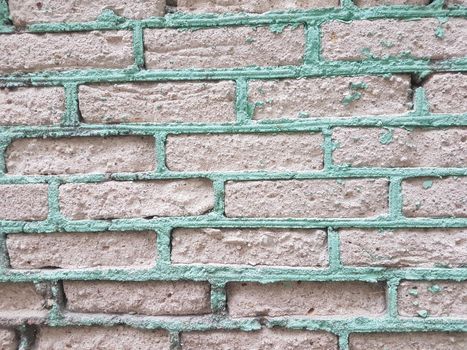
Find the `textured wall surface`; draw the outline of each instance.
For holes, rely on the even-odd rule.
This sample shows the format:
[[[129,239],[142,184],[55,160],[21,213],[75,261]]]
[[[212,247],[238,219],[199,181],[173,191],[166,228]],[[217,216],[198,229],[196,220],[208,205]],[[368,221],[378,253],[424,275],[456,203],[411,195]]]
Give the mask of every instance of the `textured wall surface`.
[[[467,350],[467,1],[459,0],[0,0],[0,350]]]

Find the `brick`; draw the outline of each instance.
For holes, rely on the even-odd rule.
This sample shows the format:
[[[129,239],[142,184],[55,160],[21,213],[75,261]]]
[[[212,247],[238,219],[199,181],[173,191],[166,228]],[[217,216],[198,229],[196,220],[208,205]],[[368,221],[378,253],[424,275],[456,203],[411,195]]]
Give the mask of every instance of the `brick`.
[[[304,218],[314,217],[318,218],[359,217],[369,218],[386,214],[388,205],[388,184],[386,180],[380,179],[354,179],[350,180],[296,180],[227,182],[226,187],[225,212],[228,217],[281,217]]]
[[[430,0],[354,0],[355,5],[362,7],[387,6],[390,5],[426,5],[430,3]]]
[[[347,77],[273,80],[261,81],[250,81],[249,86],[249,103],[254,108],[253,119],[266,120],[282,118],[294,119],[299,118],[328,117],[344,117],[368,115],[401,114],[408,112],[412,108],[410,77],[406,75],[395,75],[388,78],[368,76],[360,77]]]
[[[0,220],[22,220],[26,221],[45,220],[48,214],[48,186],[44,184],[12,185],[2,185],[0,187],[0,198],[3,198],[0,202]]]
[[[327,242],[326,232],[322,230],[268,229],[221,229],[207,228],[205,229],[175,229],[172,235],[172,263],[179,264],[205,264],[271,266],[312,267],[323,267],[328,265]]]
[[[282,329],[275,328],[270,330],[266,328],[259,331],[248,332],[236,331],[227,331],[221,330],[217,331],[195,332],[183,332],[181,335],[181,342],[183,350],[227,349],[246,350],[289,350],[296,349],[319,350],[337,350],[337,336],[328,333],[317,331],[309,331]]]
[[[93,68],[126,68],[133,64],[132,34],[128,31],[92,31],[90,32],[56,33],[36,34],[30,33],[0,34],[0,41],[0,73],[27,72],[46,70],[59,70]],[[34,55],[29,54],[34,51]]]
[[[385,310],[385,291],[383,285],[358,282],[282,282],[270,284],[248,283],[228,283],[227,296],[229,314],[234,317],[265,316],[296,316],[311,317],[334,316],[381,316]]]
[[[443,350],[447,349],[452,350],[464,350],[467,346],[467,333],[430,333],[425,332],[421,333],[386,333],[350,334],[350,350],[379,350],[384,349],[399,350],[408,349],[407,346],[410,346],[410,350]]]
[[[144,33],[145,37],[145,51],[146,67],[150,69],[214,68],[226,68],[256,66],[271,66],[300,65],[303,60],[305,41],[304,27],[293,29],[289,27],[284,29],[283,33],[273,33],[269,27],[229,27],[227,28],[211,28],[192,31],[181,31],[177,29],[146,29]]]
[[[135,136],[115,137],[80,137],[51,139],[22,139],[14,140],[7,149],[6,158],[7,172],[11,174],[34,175],[45,175],[91,173],[140,172],[155,170],[155,142],[153,137]]]
[[[448,178],[419,178],[402,181],[403,201],[403,212],[405,216],[412,217],[467,217],[467,177],[452,177]]]
[[[60,0],[43,0],[39,2],[35,0],[9,0],[10,14],[15,25],[19,26],[23,26],[28,24],[44,22],[77,22],[94,21],[105,10],[112,10],[116,15],[133,19],[140,19],[153,16],[163,16],[165,12],[165,0],[149,0],[131,1],[111,0],[82,0],[78,1]]]
[[[467,113],[467,74],[451,74],[448,73],[444,74],[436,74],[429,78],[423,85],[426,91],[426,95],[430,106],[430,111],[434,113]]]
[[[79,89],[80,110],[85,123],[169,123],[173,122],[188,123],[211,123],[232,122],[236,121],[235,110],[235,84],[229,80],[219,82],[191,82],[151,83],[100,85],[82,85]]]
[[[0,349],[5,350],[16,350],[18,346],[18,341],[15,334],[13,330],[4,329],[0,329]]]
[[[0,126],[21,125],[48,125],[60,123],[61,118],[65,110],[65,97],[63,88],[55,87],[24,87],[19,88],[0,88]]]
[[[445,2],[447,6],[456,6],[458,5],[467,6],[467,0],[446,0]]]
[[[467,314],[467,282],[433,281],[429,282],[409,281],[405,281],[400,284],[398,292],[398,299],[399,315],[406,317],[415,317],[428,315],[428,317],[457,317],[464,318]]]
[[[71,183],[60,186],[60,206],[63,214],[67,217],[73,219],[101,219],[124,218],[142,218],[158,216],[176,216],[201,215],[211,210],[214,205],[214,196],[212,183],[204,179],[190,179],[186,180],[169,180],[134,182],[118,182],[114,181],[92,184],[79,184]]]
[[[37,285],[37,287],[31,283],[9,283],[2,282],[0,285],[0,318],[33,317],[38,317],[45,316],[47,312],[44,307],[46,306],[47,301],[45,297],[46,292],[41,285]]]
[[[67,301],[67,309],[73,312],[96,313],[133,313],[145,315],[196,315],[210,313],[210,288],[208,283],[192,282],[124,282],[102,281],[64,281],[64,288]]]
[[[379,230],[343,229],[339,230],[340,236],[341,258],[343,264],[353,266],[378,266],[399,268],[406,267],[462,267],[467,264],[467,229],[413,229]]]
[[[444,23],[432,18],[406,21],[401,20],[385,19],[371,21],[366,20],[347,22],[333,21],[323,24],[323,57],[329,60],[362,60],[370,57],[383,58],[398,56],[429,59],[440,60],[467,56],[467,43],[464,39],[467,34],[466,20],[461,18],[453,18]]]
[[[63,233],[22,235],[18,234],[11,234],[7,236],[6,244],[9,256],[10,266],[15,269],[66,268],[71,269],[106,267],[153,267],[157,256],[156,243],[156,234],[152,232],[102,232],[100,233]]]
[[[167,331],[155,330],[146,330],[138,329],[122,326],[115,326],[113,327],[75,327],[41,328],[38,333],[35,348],[37,350],[91,350],[102,349],[125,350],[129,349],[148,350],[167,350],[171,347]]]
[[[205,12],[215,13],[238,12],[264,13],[270,11],[298,9],[306,9],[325,8],[336,7],[340,4],[338,0],[273,0],[266,1],[262,0],[182,0],[177,0],[177,4],[176,9],[180,11],[200,13]]]
[[[333,141],[337,146],[333,153],[334,163],[338,165],[346,164],[356,167],[467,167],[467,156],[464,145],[467,140],[467,128],[451,128],[435,130],[431,129],[413,129],[391,128],[387,129],[377,128],[335,128],[333,132]]]
[[[303,133],[295,134],[218,134],[170,135],[167,139],[167,165],[170,170],[177,171],[297,171],[317,170],[323,168],[323,138],[321,134]],[[194,149],[198,150],[192,153]]]

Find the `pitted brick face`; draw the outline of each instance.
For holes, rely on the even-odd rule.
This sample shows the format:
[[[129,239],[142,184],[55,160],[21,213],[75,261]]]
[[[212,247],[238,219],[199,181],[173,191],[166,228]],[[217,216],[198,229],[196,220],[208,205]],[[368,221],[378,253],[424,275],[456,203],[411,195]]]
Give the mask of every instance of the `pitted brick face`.
[[[18,345],[18,342],[15,334],[13,330],[7,329],[0,329],[0,349],[9,350],[16,350]]]

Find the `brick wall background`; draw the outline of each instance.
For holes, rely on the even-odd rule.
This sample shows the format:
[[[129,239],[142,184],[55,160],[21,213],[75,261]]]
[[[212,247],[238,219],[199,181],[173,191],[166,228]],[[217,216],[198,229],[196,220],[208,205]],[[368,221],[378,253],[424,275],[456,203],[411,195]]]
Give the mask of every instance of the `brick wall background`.
[[[0,319],[0,349],[89,349],[192,350],[197,349],[462,350],[467,348],[467,13],[466,0],[269,0],[137,0],[0,0]]]

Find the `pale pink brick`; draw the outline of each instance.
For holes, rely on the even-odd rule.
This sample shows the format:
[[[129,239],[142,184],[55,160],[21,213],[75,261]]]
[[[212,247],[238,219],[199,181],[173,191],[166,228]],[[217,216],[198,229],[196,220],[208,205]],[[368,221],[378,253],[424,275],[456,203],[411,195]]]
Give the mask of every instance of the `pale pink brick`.
[[[339,229],[340,238],[341,260],[344,265],[355,266],[379,266],[399,268],[404,267],[448,267],[452,268],[467,266],[467,229],[463,228],[453,229],[406,229],[380,230],[370,229],[366,230],[358,229]]]
[[[328,265],[327,240],[326,232],[322,230],[288,229],[221,229],[208,228],[204,229],[177,229],[172,232],[172,263],[179,264],[209,264],[232,265],[314,267],[323,267]]]
[[[19,125],[44,125],[59,124],[65,110],[65,100],[64,89],[60,87],[22,87],[18,88],[0,88],[0,126]]]
[[[373,115],[386,115],[402,114],[408,112],[412,108],[410,77],[406,75],[396,75],[386,78],[373,76],[295,79],[253,81],[249,82],[249,102],[254,109],[253,119],[266,120],[282,118],[293,119],[299,118],[334,117],[343,117]]]
[[[235,110],[235,82],[227,81],[219,82],[193,82],[149,83],[102,85],[84,85],[79,87],[80,110],[85,123],[170,123],[174,122],[185,123],[213,123],[232,122],[236,121]]]
[[[462,18],[452,18],[445,22],[432,18],[415,20],[398,20],[390,19],[368,20],[356,20],[349,22],[332,21],[324,24],[322,28],[323,58],[330,60],[361,60],[370,57],[383,58],[407,55],[411,57],[438,60],[463,57],[467,55],[467,42],[465,38],[467,34],[466,20]]]
[[[430,0],[354,0],[355,5],[362,7],[387,6],[390,5],[426,5],[430,3]]]
[[[36,269],[52,267],[74,269],[106,267],[125,267],[148,268],[154,266],[157,257],[156,236],[155,232],[103,232],[99,233],[63,233],[41,234],[11,234],[7,236],[6,244],[11,268],[17,269]]]
[[[323,165],[323,138],[321,134],[306,133],[288,134],[247,134],[169,135],[166,145],[167,151],[167,165],[170,170],[179,171],[306,171],[322,169]]]
[[[434,113],[467,113],[467,74],[456,74],[447,73],[443,74],[436,74],[429,78],[423,85],[426,91],[426,95],[430,106],[430,111]]]
[[[131,31],[102,31],[36,34],[30,33],[0,34],[0,74],[6,74],[16,72],[29,72],[45,70],[61,70],[95,68],[126,68],[134,64]]]
[[[411,217],[467,217],[467,177],[451,177],[447,178],[419,178],[406,180],[402,182],[403,200],[403,211],[406,216]]]
[[[0,349],[5,350],[16,350],[18,345],[18,339],[17,339],[14,331],[13,330],[5,329],[0,329]]]
[[[318,350],[337,350],[337,337],[329,333],[318,331],[309,331],[275,328],[271,329],[265,328],[259,331],[246,332],[238,331],[227,331],[223,330],[199,332],[183,332],[181,335],[181,343],[183,350],[229,349],[242,350],[291,350],[295,349]]]
[[[208,283],[183,281],[171,282],[125,282],[103,281],[64,281],[64,290],[67,301],[67,309],[73,312],[92,313],[134,313],[144,315],[193,315],[206,314],[210,312],[210,287]]]
[[[9,318],[14,319],[32,317],[44,317],[47,313],[45,307],[48,303],[46,298],[47,292],[45,285],[35,285],[32,283],[16,283],[0,282],[0,318]]]
[[[400,315],[406,317],[456,317],[465,318],[467,315],[467,282],[433,281],[428,282],[410,281],[405,281],[400,284],[398,292],[398,306]]]
[[[375,217],[383,215],[387,212],[388,204],[388,181],[381,179],[345,179],[341,180],[296,180],[227,182],[226,187],[225,212],[228,217],[266,217],[317,218],[361,217],[366,218]]]
[[[467,0],[446,0],[445,2],[447,6],[457,6],[459,5],[463,6],[467,6]]]
[[[95,350],[100,349],[105,350],[109,349],[116,350],[127,350],[131,349],[146,350],[169,350],[170,344],[168,332],[160,330],[150,330],[136,329],[124,326],[100,327],[60,327],[54,328],[46,327],[40,329],[36,337],[35,350]]]
[[[44,184],[6,185],[2,184],[0,186],[0,198],[2,199],[0,202],[0,220],[22,220],[26,221],[45,220],[48,214],[48,186]]]
[[[430,129],[374,128],[335,128],[332,135],[333,141],[337,146],[333,153],[333,158],[336,165],[346,164],[356,167],[467,167],[467,154],[465,150],[465,144],[467,140],[467,128]]]
[[[67,217],[73,219],[100,219],[141,218],[159,216],[186,216],[201,215],[211,210],[214,205],[214,196],[212,182],[204,179],[189,179],[187,180],[162,180],[138,182],[120,182],[112,181],[94,184],[90,183],[83,184],[73,183],[62,185],[60,189],[60,206],[63,214]]]
[[[385,310],[385,287],[380,284],[357,282],[283,282],[270,284],[248,283],[228,283],[227,296],[229,314],[234,317],[265,316],[292,316],[315,317],[331,316],[340,317],[373,316],[381,316]]]
[[[146,29],[144,33],[145,37],[145,51],[146,67],[150,69],[214,68],[228,68],[254,66],[271,66],[300,65],[303,60],[305,44],[305,36],[303,26],[295,29],[289,27],[280,33],[273,33],[269,27],[229,27],[227,28],[211,28],[192,31],[181,31],[177,29]]]
[[[22,26],[33,23],[48,22],[77,22],[94,21],[105,10],[111,10],[119,16],[135,19],[140,19],[153,16],[163,16],[165,12],[165,0],[139,0],[135,1],[107,0],[81,0],[77,1],[63,0],[44,0],[40,1],[32,0],[9,0],[9,4],[10,14],[15,25]]]

